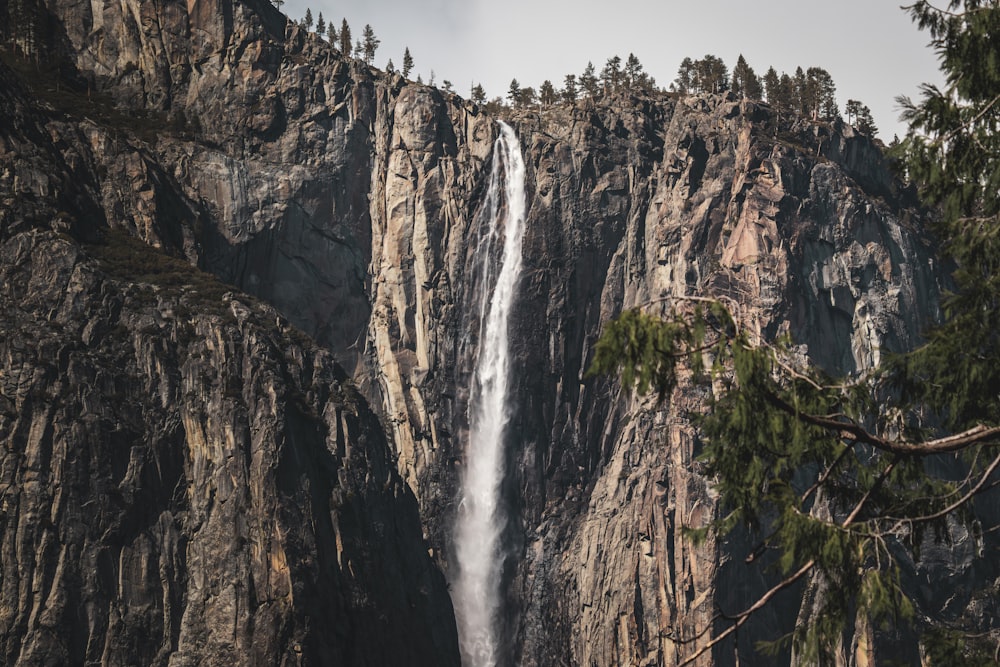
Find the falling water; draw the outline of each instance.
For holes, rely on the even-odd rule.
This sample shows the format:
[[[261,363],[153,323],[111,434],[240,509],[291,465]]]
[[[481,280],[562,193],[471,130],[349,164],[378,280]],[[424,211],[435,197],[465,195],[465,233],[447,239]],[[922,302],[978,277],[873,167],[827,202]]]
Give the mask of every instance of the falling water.
[[[462,479],[462,493],[455,531],[455,544],[458,572],[452,587],[464,667],[494,667],[499,659],[499,615],[501,604],[501,570],[503,558],[500,541],[506,518],[501,499],[501,484],[504,474],[503,442],[511,413],[508,397],[510,369],[509,320],[521,266],[521,247],[525,214],[524,165],[517,136],[509,126],[500,122],[501,133],[494,145],[492,171],[474,259],[473,303],[478,306],[479,342],[469,408],[469,436]]]

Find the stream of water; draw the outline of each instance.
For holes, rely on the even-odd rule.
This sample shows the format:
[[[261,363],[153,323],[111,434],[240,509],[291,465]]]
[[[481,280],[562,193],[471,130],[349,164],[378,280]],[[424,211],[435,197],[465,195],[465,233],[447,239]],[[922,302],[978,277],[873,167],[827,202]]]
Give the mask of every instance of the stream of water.
[[[522,264],[521,251],[525,214],[525,168],[518,139],[512,128],[500,122],[501,132],[494,145],[492,169],[486,200],[480,218],[474,262],[477,277],[472,302],[480,309],[478,345],[469,409],[469,438],[464,459],[460,503],[454,535],[458,571],[452,590],[464,667],[495,667],[500,655],[499,619],[502,606],[501,575],[503,559],[501,536],[507,519],[501,496],[501,486],[505,472],[504,443],[511,414],[510,382],[511,366],[509,333],[511,312]]]

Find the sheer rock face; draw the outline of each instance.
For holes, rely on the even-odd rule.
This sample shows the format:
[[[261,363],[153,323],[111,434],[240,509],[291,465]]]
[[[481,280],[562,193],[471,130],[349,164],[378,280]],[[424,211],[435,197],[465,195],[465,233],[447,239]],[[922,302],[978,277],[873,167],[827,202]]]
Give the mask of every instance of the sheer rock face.
[[[48,232],[21,233],[0,246],[4,339],[0,347],[3,527],[0,545],[3,663],[12,665],[81,663],[170,665],[295,664],[455,664],[447,594],[422,547],[414,499],[392,468],[379,427],[328,355],[294,333],[273,311],[231,294],[206,304],[194,288],[175,291],[148,285],[124,285],[109,279],[71,243]],[[381,641],[386,632],[399,633],[399,643]]]
[[[705,397],[685,385],[662,406],[630,395],[610,379],[585,377],[600,326],[623,309],[652,301],[666,312],[684,295],[725,298],[746,326],[764,339],[789,332],[803,354],[834,373],[870,368],[883,350],[910,347],[935,308],[936,276],[916,216],[896,189],[877,147],[842,124],[779,125],[767,106],[725,97],[621,99],[516,116],[528,172],[528,220],[514,341],[517,406],[508,451],[507,655],[521,665],[675,664],[692,650],[676,640],[703,630],[717,608],[738,611],[765,585],[742,570],[744,544],[692,546],[679,529],[704,524],[715,512],[713,495],[694,461],[699,443],[686,417]],[[415,495],[436,564],[450,572],[450,531],[462,462],[475,310],[467,290],[471,228],[485,195],[496,125],[472,104],[340,58],[328,45],[284,20],[266,3],[55,2],[59,39],[83,78],[127,108],[144,108],[173,127],[146,146],[128,141],[101,120],[36,125],[7,137],[0,181],[11,192],[35,192],[6,204],[3,237],[11,266],[36,265],[11,248],[68,245],[36,229],[46,226],[84,239],[99,221],[174,252],[268,302],[349,368],[361,392],[378,406],[398,473]],[[386,465],[382,441],[361,406],[352,417],[329,357],[256,320],[260,311],[233,295],[215,315],[189,305],[196,344],[175,341],[170,316],[184,298],[157,294],[154,303],[136,305],[140,288],[117,285],[104,345],[115,339],[102,406],[122,383],[156,397],[143,420],[99,453],[120,512],[135,511],[125,491],[149,478],[165,490],[125,527],[76,539],[67,564],[110,549],[111,579],[39,586],[27,611],[8,612],[18,643],[43,626],[46,599],[98,600],[85,609],[113,606],[122,619],[143,618],[156,642],[134,642],[137,659],[163,652],[179,663],[205,653],[274,657],[367,655],[368,664],[392,664],[404,636],[420,656],[449,655],[455,626],[408,510],[413,499]],[[799,599],[784,599],[739,636],[742,648],[789,630],[799,614]],[[295,585],[312,605],[371,610],[331,632],[305,621]],[[79,624],[83,646],[113,644],[112,614]],[[42,532],[19,548],[55,573],[61,560]],[[95,277],[81,289],[80,328],[106,298]],[[42,300],[19,330],[24,338],[56,309]],[[52,370],[50,395],[91,396]],[[124,571],[137,572],[136,594],[117,582]],[[731,646],[703,661],[730,662]],[[388,623],[392,643],[370,638]],[[21,405],[2,414],[24,423]],[[157,457],[174,462],[148,473]],[[277,369],[257,382],[257,367]]]

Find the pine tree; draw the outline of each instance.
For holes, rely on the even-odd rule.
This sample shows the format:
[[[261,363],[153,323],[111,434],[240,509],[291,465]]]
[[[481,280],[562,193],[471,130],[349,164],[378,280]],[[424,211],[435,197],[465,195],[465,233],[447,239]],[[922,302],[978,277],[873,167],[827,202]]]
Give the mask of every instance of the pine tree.
[[[643,71],[643,67],[638,59],[633,53],[629,53],[624,69],[624,77],[625,87],[629,89],[637,88],[641,87],[644,75]]]
[[[772,102],[770,93],[768,100],[780,117],[785,116],[789,116],[798,113],[799,100],[795,83],[793,79],[788,74],[783,72],[778,79]]]
[[[760,81],[753,69],[740,53],[736,66],[733,68],[731,89],[734,93],[750,99],[759,100],[762,96],[762,89]]]
[[[728,70],[722,59],[708,53],[703,58],[690,63],[690,69],[687,73],[689,78],[688,92],[720,93],[726,91],[729,85],[729,77]],[[685,69],[685,62],[682,62],[682,69]],[[679,71],[679,83],[682,78]]]
[[[773,66],[768,69],[763,78],[764,89],[767,101],[771,106],[777,106],[778,99],[780,95],[780,78]]]
[[[46,36],[50,31],[47,25],[47,13],[41,0],[13,0],[5,12],[0,7],[0,14],[6,13],[9,23],[7,27],[10,38],[16,48],[21,54],[34,60],[36,64],[40,61],[46,41]],[[0,28],[0,35],[4,32]]]
[[[860,101],[852,99],[849,99],[845,106],[845,110],[846,120],[848,124],[853,124],[855,120],[858,116],[862,105]]]
[[[595,68],[592,62],[589,62],[579,80],[580,86],[587,95],[592,98],[598,94],[599,90],[597,77],[595,75]]]
[[[544,106],[549,106],[555,103],[558,98],[555,88],[550,80],[545,80],[541,85],[538,93],[540,102]]]
[[[600,79],[604,94],[610,94],[619,90],[622,81],[621,58],[617,55],[608,59],[605,66],[601,72]]]
[[[370,65],[374,62],[375,53],[381,42],[375,35],[373,28],[370,24],[366,24],[363,31],[363,50],[365,62]]]
[[[858,117],[855,125],[860,132],[872,138],[876,137],[879,133],[868,105],[862,105],[858,113]]]
[[[801,662],[826,663],[860,617],[873,627],[898,628],[908,623],[922,639],[924,657],[931,665],[990,664],[990,656],[975,657],[977,637],[1000,634],[997,618],[921,606],[917,616],[902,574],[920,561],[922,544],[966,534],[996,550],[996,526],[980,526],[972,508],[974,500],[997,506],[1000,482],[1000,113],[1000,9],[994,0],[948,0],[943,10],[919,0],[907,9],[921,29],[929,30],[945,76],[946,88],[924,85],[922,101],[901,100],[910,129],[896,156],[924,199],[941,213],[935,229],[953,266],[954,291],[944,302],[945,320],[927,333],[925,343],[910,353],[896,355],[862,377],[830,380],[817,370],[799,365],[788,343],[754,344],[720,300],[691,296],[665,321],[637,309],[625,312],[608,327],[595,348],[595,370],[621,369],[623,384],[669,396],[677,384],[678,359],[686,359],[696,379],[703,376],[715,395],[699,425],[703,446],[700,461],[719,498],[719,518],[707,528],[689,531],[696,540],[713,533],[721,540],[737,529],[750,531],[759,544],[745,559],[752,564],[763,551],[774,551],[780,581],[742,612],[729,611],[692,638],[697,647],[684,657],[692,662],[735,632],[776,594],[812,577],[824,592],[789,637]],[[865,106],[851,99],[847,117],[859,116]],[[990,580],[980,579],[982,599],[991,599]],[[704,350],[712,350],[711,369],[705,367]],[[788,85],[788,94],[800,90],[786,74]],[[965,577],[962,587],[977,583]]]
[[[342,21],[341,28],[339,32],[340,50],[344,57],[350,57],[352,50],[352,39],[351,30],[345,17]]]
[[[385,69],[386,73],[390,74],[394,74],[395,72],[395,67],[393,62],[391,58],[388,61]]]
[[[511,105],[516,106],[520,105],[522,92],[521,91],[520,84],[515,77],[511,82],[508,90],[507,97],[510,101]]]
[[[792,79],[792,107],[795,112],[802,115],[807,115],[808,111],[808,103],[807,79],[804,71],[800,65],[796,70]]]
[[[473,102],[478,105],[485,105],[487,97],[485,90],[481,84],[477,84],[471,88],[470,97]]]
[[[325,35],[327,27],[322,12],[319,12],[318,17],[316,23],[316,33],[321,37]]]
[[[414,62],[407,46],[404,51],[403,61],[402,74],[404,78],[408,78],[413,68]]]
[[[573,74],[566,74],[564,81],[564,86],[562,92],[563,101],[568,104],[572,104],[576,102],[578,94],[576,76]]]
[[[678,69],[677,77],[674,82],[678,93],[686,94],[692,91],[694,83],[694,63],[690,57],[685,57],[682,61]]]
[[[858,100],[850,99],[845,106],[845,112],[847,122],[853,125],[861,132],[869,136],[874,137],[878,132],[869,108]]]
[[[817,67],[810,67],[802,76],[799,83],[800,109],[803,114],[810,117],[832,120],[840,117],[835,95],[836,88],[831,75],[825,69]],[[798,69],[796,78],[798,82],[801,68]]]
[[[303,27],[307,30],[311,29],[313,25],[313,16],[310,8],[307,8],[305,14],[304,18],[302,22]]]
[[[524,107],[532,106],[538,103],[538,95],[533,87],[527,87],[521,88],[518,103],[519,106]]]

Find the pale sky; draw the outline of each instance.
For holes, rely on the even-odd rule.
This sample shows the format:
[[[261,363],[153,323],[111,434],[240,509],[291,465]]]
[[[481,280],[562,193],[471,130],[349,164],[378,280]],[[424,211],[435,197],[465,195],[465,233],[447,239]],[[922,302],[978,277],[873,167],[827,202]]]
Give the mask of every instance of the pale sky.
[[[344,0],[288,0],[281,9],[292,18],[301,19],[307,7],[338,25],[346,17],[355,40],[370,23],[381,42],[374,64],[383,69],[390,57],[397,68],[401,68],[404,48],[409,47],[415,63],[412,79],[419,73],[426,83],[433,69],[437,86],[445,79],[452,82],[456,91],[467,97],[472,84],[481,82],[490,98],[505,95],[513,77],[523,86],[538,87],[547,78],[559,89],[567,73],[580,74],[591,60],[599,72],[609,57],[634,53],[660,88],[670,85],[684,56],[696,59],[710,53],[722,58],[731,71],[741,53],[760,76],[772,65],[779,72],[793,74],[796,67],[823,66],[833,77],[841,110],[848,99],[857,99],[870,106],[882,139],[890,142],[894,133],[905,134],[894,97],[903,94],[917,97],[920,82],[940,83],[937,61],[926,33],[919,32],[898,3],[891,0],[624,0],[595,2],[591,0]]]

